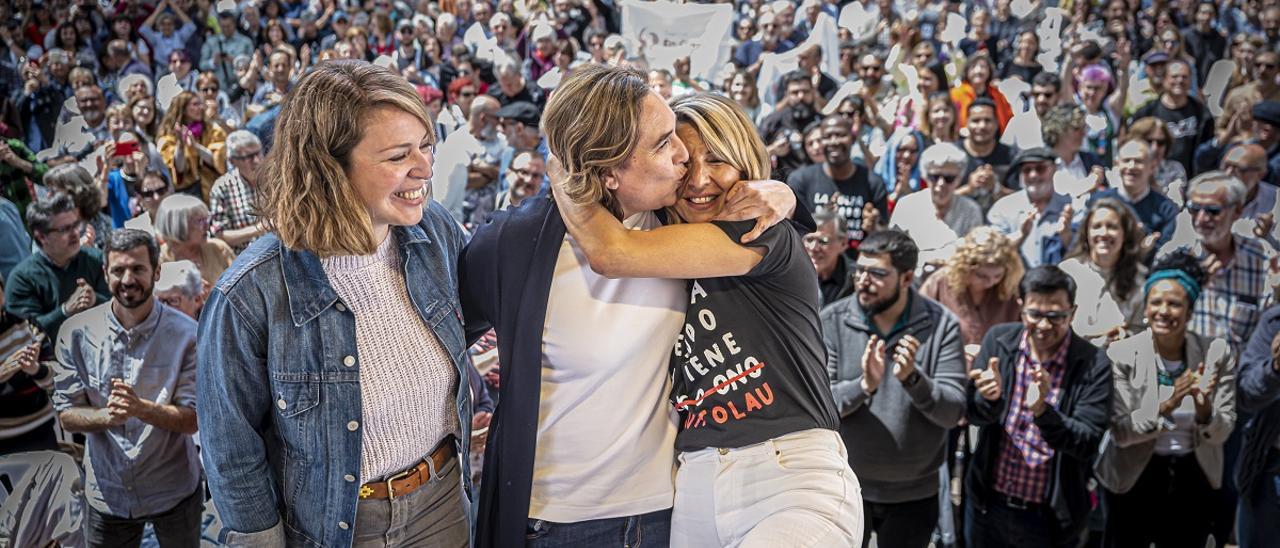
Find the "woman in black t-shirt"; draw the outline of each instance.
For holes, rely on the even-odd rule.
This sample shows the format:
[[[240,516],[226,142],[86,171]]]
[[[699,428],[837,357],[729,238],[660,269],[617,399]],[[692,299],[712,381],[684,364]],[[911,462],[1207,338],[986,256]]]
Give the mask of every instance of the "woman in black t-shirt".
[[[611,212],[597,204],[573,204],[558,188],[568,176],[554,160],[548,170],[565,225],[597,271],[608,276],[688,278],[691,298],[685,324],[675,343],[672,359],[672,399],[681,420],[676,442],[680,460],[672,522],[671,546],[852,546],[862,543],[861,492],[836,429],[839,421],[830,392],[818,316],[820,302],[816,272],[805,254],[800,234],[790,222],[775,225],[747,243],[739,243],[754,230],[755,222],[719,220],[718,214],[748,189],[739,181],[764,179],[770,171],[765,147],[748,118],[734,102],[712,94],[692,94],[671,102],[677,121],[676,134],[689,150],[690,157],[684,186],[668,220],[685,222],[647,231],[628,231]],[[852,142],[826,144],[847,149]]]

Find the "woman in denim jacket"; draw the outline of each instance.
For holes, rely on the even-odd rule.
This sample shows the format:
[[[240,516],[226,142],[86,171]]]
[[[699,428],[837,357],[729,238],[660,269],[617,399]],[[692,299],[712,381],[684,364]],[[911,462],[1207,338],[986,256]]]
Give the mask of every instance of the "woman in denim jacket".
[[[471,405],[455,266],[465,236],[447,213],[427,196],[435,140],[427,112],[411,86],[392,71],[364,63],[323,63],[301,79],[288,98],[277,121],[275,146],[267,158],[261,209],[274,232],[254,242],[219,279],[201,316],[198,357],[201,438],[209,486],[224,526],[224,542],[233,546],[468,546],[469,482],[467,441],[470,434]]]

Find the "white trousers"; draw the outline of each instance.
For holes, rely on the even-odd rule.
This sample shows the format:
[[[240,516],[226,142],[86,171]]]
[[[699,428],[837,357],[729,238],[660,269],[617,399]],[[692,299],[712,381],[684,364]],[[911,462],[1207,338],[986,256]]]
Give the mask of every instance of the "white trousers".
[[[860,485],[849,465],[844,443],[836,431],[813,429],[782,436],[762,443],[735,449],[712,448],[680,454],[671,530],[671,547],[676,548],[740,547],[744,548],[809,547],[835,548],[861,546],[864,522]]]

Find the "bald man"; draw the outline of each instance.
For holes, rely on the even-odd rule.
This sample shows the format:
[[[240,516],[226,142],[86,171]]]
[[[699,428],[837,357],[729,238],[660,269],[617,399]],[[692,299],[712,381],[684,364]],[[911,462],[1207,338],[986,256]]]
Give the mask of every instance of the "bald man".
[[[1280,249],[1280,241],[1275,233],[1275,219],[1280,208],[1277,188],[1269,183],[1264,183],[1268,170],[1266,150],[1258,144],[1248,143],[1234,146],[1227,150],[1220,163],[1220,169],[1240,180],[1247,189],[1245,204],[1241,211],[1239,218],[1233,225],[1233,233],[1241,236],[1262,238],[1275,248]]]
[[[498,166],[506,144],[505,139],[498,130],[498,118],[496,114],[500,108],[499,100],[489,96],[477,96],[472,103],[466,130],[453,132],[437,150],[432,181],[432,197],[444,206],[460,222],[466,222],[465,200],[469,195],[474,203],[479,203],[486,191],[491,188],[487,198],[491,203],[496,197]]]

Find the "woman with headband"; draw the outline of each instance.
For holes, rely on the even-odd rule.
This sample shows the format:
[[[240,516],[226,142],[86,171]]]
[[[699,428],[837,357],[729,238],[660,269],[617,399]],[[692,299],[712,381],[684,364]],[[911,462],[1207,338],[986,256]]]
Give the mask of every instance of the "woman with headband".
[[[1223,483],[1223,446],[1235,423],[1235,357],[1226,340],[1208,338],[1187,330],[1192,311],[1207,276],[1195,258],[1183,251],[1176,251],[1158,260],[1143,288],[1147,330],[1112,344],[1107,352],[1113,364],[1114,393],[1112,422],[1095,468],[1096,477],[1105,488],[1107,515],[1104,543],[1109,547],[1148,546],[1203,546],[1212,529],[1204,504]]]

